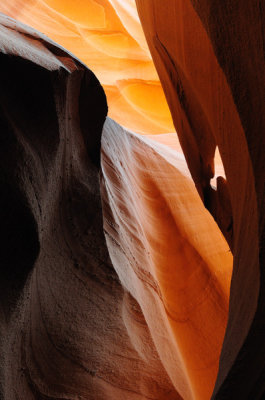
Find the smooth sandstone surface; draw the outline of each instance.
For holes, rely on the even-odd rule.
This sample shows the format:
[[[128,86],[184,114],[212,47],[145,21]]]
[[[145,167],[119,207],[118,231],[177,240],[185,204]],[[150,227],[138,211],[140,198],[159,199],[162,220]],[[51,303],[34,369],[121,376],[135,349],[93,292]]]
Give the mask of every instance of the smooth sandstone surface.
[[[34,0],[3,0],[0,5],[0,11],[29,25],[44,33],[78,57],[93,70],[103,86],[107,97],[109,112],[109,116],[126,128],[144,135],[158,135],[176,132],[175,131],[171,115],[147,45],[137,11],[135,0],[90,0],[66,1],[58,0],[54,1]],[[215,158],[216,174],[213,183],[216,187],[216,176],[225,176],[220,156],[217,151]],[[180,144],[177,151],[182,151]]]
[[[108,118],[104,125],[101,148],[101,172],[99,172],[101,134],[107,111],[105,94],[94,74],[64,50],[34,30],[6,17],[0,16],[0,37],[2,73],[0,102],[1,140],[0,174],[1,192],[0,230],[1,242],[1,340],[0,383],[1,397],[7,400],[24,399],[85,399],[98,400],[139,399],[168,400],[209,398],[214,385],[227,318],[232,255],[216,224],[202,203],[195,189],[182,154],[177,152],[178,142],[172,135],[140,136],[123,128]],[[204,384],[198,393],[198,379]]]
[[[1,76],[0,118],[1,124],[1,194],[1,342],[0,383],[1,397],[7,400],[20,399],[142,399],[193,399],[193,391],[190,381],[193,368],[210,371],[215,377],[226,321],[232,257],[224,240],[211,217],[204,209],[194,189],[182,155],[178,156],[173,149],[123,130],[119,125],[108,119],[103,129],[101,186],[104,220],[102,216],[99,177],[100,138],[107,111],[105,95],[99,83],[91,71],[65,51],[34,30],[6,17],[0,16]],[[199,238],[191,223],[186,227],[186,215],[201,222],[205,233]],[[166,199],[158,193],[158,185],[165,181]],[[117,213],[121,219],[120,231],[115,231]],[[193,357],[188,357],[188,348],[198,348]],[[180,190],[167,192],[173,182]],[[145,163],[145,172],[139,170],[139,163]],[[182,218],[179,207],[186,203]],[[200,335],[199,330],[203,318],[205,322]],[[180,243],[175,247],[176,232]],[[199,353],[204,355],[197,365]],[[155,241],[154,233],[160,234]],[[122,179],[116,184],[122,172]],[[103,232],[107,238],[108,249]]]
[[[42,35],[1,15],[0,37],[2,74],[1,81],[0,119],[1,123],[1,167],[0,171],[1,193],[1,259],[1,324],[0,397],[6,400],[75,399],[142,399],[146,398],[179,399],[160,361],[139,306],[122,287],[110,261],[103,233],[99,178],[100,137],[107,110],[106,99],[102,88],[92,72]],[[146,345],[146,358],[140,358],[132,343],[124,321],[126,312],[134,327],[136,318],[140,338]]]
[[[108,99],[109,115],[122,125],[137,132],[144,134],[158,134],[166,132],[175,132],[168,106],[149,51],[138,16],[134,0],[21,0],[1,0],[0,5],[0,11],[42,32],[71,52],[85,63],[96,75],[103,86]]]
[[[213,219],[204,207],[190,177],[183,155],[172,148],[172,137],[168,146],[124,130],[113,121],[108,119],[104,127],[102,141],[102,196],[105,233],[112,263],[123,285],[139,303],[144,315],[160,358],[174,386],[183,399],[209,399],[213,389],[218,369],[219,357],[226,325],[232,262],[232,256],[227,244]],[[140,354],[145,350],[136,340],[136,345]]]
[[[133,1],[101,0],[71,1],[12,0],[1,2],[0,10],[45,32],[88,64],[101,80],[108,96],[111,115],[125,126],[147,135],[156,142],[146,141],[124,130],[108,120],[104,132],[108,131],[113,144],[124,149],[127,158],[111,147],[103,150],[104,177],[102,187],[106,232],[109,249],[105,247],[102,230],[99,236],[100,248],[111,255],[113,265],[126,292],[126,304],[136,301],[147,322],[144,332],[150,331],[154,347],[150,352],[157,354],[162,363],[157,363],[152,376],[161,377],[161,395],[155,395],[155,384],[144,385],[136,389],[135,396],[164,396],[165,391],[173,396],[208,398],[213,388],[225,323],[229,286],[229,273],[232,259],[220,233],[192,190],[192,195],[183,183],[182,174],[189,180],[187,172],[173,150],[179,150],[178,143],[171,134],[172,126],[164,98],[139,22]],[[264,266],[264,158],[263,154],[264,126],[264,6],[257,0],[251,1],[173,0],[167,3],[157,0],[136,0],[147,41],[166,95],[187,163],[201,200],[214,217],[234,253],[234,264],[231,291],[229,317],[213,399],[260,399],[264,392]],[[4,19],[1,35],[1,53],[14,55],[4,61],[1,89],[3,113],[2,132],[12,132],[13,142],[3,136],[2,157],[2,210],[8,209],[7,215],[2,211],[3,250],[2,262],[8,269],[3,268],[1,313],[2,317],[2,342],[9,338],[4,367],[4,390],[17,385],[22,388],[11,352],[20,355],[22,322],[13,322],[18,297],[24,292],[20,316],[31,315],[36,299],[31,281],[27,280],[29,268],[40,263],[38,255],[50,251],[39,239],[39,232],[46,232],[46,225],[60,227],[49,196],[51,186],[54,194],[60,192],[58,174],[64,164],[71,170],[73,162],[65,162],[72,153],[76,163],[80,153],[75,134],[66,158],[61,158],[62,148],[58,144],[63,129],[68,148],[73,129],[69,129],[68,111],[59,111],[64,99],[72,98],[74,108],[79,69],[84,70],[84,66],[36,32]],[[195,336],[190,321],[180,324],[173,319],[176,312],[179,317],[192,293],[201,293],[211,276],[216,276],[210,297],[198,310],[202,322]],[[98,115],[94,115],[97,135],[82,135],[88,158],[98,164],[100,133],[106,111],[101,101]],[[180,200],[177,192],[172,195],[172,187],[179,178],[188,198],[195,200],[198,219],[193,232],[183,215],[189,202]],[[125,315],[113,324],[124,326],[138,358],[143,349],[140,332]],[[160,302],[148,297],[146,287],[133,276],[138,263],[159,289]],[[94,106],[94,94],[86,100],[88,82],[80,84],[79,115],[81,130],[86,131],[87,104]],[[92,378],[82,393],[103,396],[124,396],[124,389],[97,389]],[[215,246],[221,246],[221,271],[210,244],[201,234],[205,223],[216,241]],[[164,321],[161,325],[169,344],[169,352],[156,334],[159,330],[153,319],[146,316],[156,314]],[[25,398],[30,391],[39,390],[51,365],[47,367],[42,379],[31,371],[30,378],[35,384],[22,393]],[[89,196],[99,208],[96,225],[100,226],[99,189],[94,178],[94,185]],[[76,330],[56,330],[56,339],[63,341],[75,338]],[[175,270],[173,264],[182,265],[186,256],[194,261],[186,262],[199,277],[194,284],[188,268]],[[61,361],[55,366],[57,384],[63,381],[65,363]],[[189,278],[193,292],[178,287],[180,281],[170,276]],[[184,251],[179,251],[175,239],[181,237],[182,230],[187,231],[189,244],[181,241]],[[29,339],[23,332],[28,348],[34,343],[44,343],[36,333]],[[51,330],[58,323],[52,312],[55,308],[53,303],[44,316],[51,318]],[[124,265],[130,264],[126,278],[121,264],[120,247],[128,249],[123,256]],[[119,230],[111,231],[110,227],[124,215],[124,203],[129,216],[119,221]],[[58,84],[51,88],[44,76],[47,70]],[[63,266],[68,265],[63,251],[57,245],[53,259],[62,254]],[[62,71],[72,77],[66,91],[61,76]],[[77,165],[74,176],[87,175],[86,167]],[[64,229],[52,238],[66,241]],[[28,368],[23,354],[22,383]],[[218,146],[225,170],[224,176],[220,159],[214,156]],[[207,262],[200,264],[194,255],[197,251]],[[44,102],[38,114],[38,90]],[[72,293],[70,275],[66,275],[68,292]],[[105,164],[108,156],[112,165],[112,175]],[[35,353],[42,360],[43,349],[40,345]],[[55,291],[65,306],[62,295],[57,284]],[[198,321],[195,310],[191,319],[194,327]],[[78,199],[85,197],[78,182]],[[59,126],[65,125],[65,129],[53,128],[57,116]],[[31,64],[40,67],[40,74],[31,70]],[[24,282],[30,285],[29,294],[25,296]],[[78,229],[77,251],[78,255],[81,235]],[[26,71],[22,81],[18,78],[20,70]],[[161,312],[151,313],[155,303]],[[150,246],[143,251],[137,242]],[[78,214],[79,201],[71,213]],[[173,163],[180,175],[171,171]],[[76,217],[71,219],[79,226],[80,220]],[[213,352],[210,358],[205,342]],[[116,144],[114,133],[122,139]],[[74,309],[81,309],[81,299]],[[19,80],[12,83],[11,74]],[[134,186],[128,193],[128,182]],[[100,365],[104,365],[104,350]],[[58,99],[55,108],[52,98]],[[155,169],[157,157],[161,161]],[[163,184],[155,180],[160,176]],[[109,193],[103,192],[108,185]]]
[[[264,267],[264,182],[265,160],[263,151],[265,122],[264,106],[265,78],[264,72],[265,12],[263,2],[252,1],[173,0],[167,3],[157,0],[136,0],[143,28],[170,107],[175,126],[192,176],[204,204],[212,213],[229,243],[234,255],[229,312],[229,319],[221,356],[218,376],[213,399],[262,399],[265,391],[265,360],[264,322],[265,318]],[[227,180],[217,179],[217,192],[211,189],[210,182],[213,175],[213,157],[216,145],[219,149]]]

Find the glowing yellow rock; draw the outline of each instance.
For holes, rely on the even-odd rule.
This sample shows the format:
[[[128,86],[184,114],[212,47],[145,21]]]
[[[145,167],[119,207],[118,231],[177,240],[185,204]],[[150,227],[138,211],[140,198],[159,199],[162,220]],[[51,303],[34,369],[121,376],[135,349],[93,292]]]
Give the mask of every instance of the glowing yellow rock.
[[[80,0],[76,1],[68,0],[9,0],[0,2],[0,11],[33,27],[45,34],[81,59],[97,76],[104,87],[107,95],[109,108],[109,115],[122,125],[139,133],[146,134],[155,134],[175,131],[167,104],[145,40],[138,16],[134,0],[126,0],[126,2],[119,0]]]

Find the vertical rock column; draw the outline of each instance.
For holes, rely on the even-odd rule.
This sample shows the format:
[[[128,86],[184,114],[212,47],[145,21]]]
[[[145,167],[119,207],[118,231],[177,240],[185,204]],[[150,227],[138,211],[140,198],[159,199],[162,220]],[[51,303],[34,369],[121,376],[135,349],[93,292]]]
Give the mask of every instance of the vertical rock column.
[[[174,0],[167,3],[157,0],[136,0],[140,16],[151,52],[161,79],[185,156],[195,184],[204,204],[212,214],[229,243],[234,255],[234,263],[230,297],[229,319],[220,360],[219,371],[213,398],[220,399],[260,399],[265,389],[265,335],[264,238],[264,179],[265,163],[264,150],[265,108],[264,95],[265,90],[264,59],[264,26],[265,20],[264,7],[260,1],[240,1]],[[210,188],[210,180],[214,173],[214,152],[217,145],[223,162],[227,180],[217,178],[217,191]]]

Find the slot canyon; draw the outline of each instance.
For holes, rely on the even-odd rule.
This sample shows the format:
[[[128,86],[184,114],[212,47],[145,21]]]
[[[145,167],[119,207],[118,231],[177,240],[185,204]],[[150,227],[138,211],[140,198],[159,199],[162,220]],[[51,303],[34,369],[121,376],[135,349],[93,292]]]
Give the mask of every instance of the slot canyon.
[[[260,400],[265,399],[265,235],[265,37],[265,5],[262,0],[2,0],[0,4],[0,244],[0,399],[7,400]]]

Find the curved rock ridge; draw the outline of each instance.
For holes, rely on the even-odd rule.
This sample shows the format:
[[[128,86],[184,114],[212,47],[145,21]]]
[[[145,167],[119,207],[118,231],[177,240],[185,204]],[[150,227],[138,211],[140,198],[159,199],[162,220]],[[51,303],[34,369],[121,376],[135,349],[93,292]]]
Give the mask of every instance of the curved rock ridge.
[[[138,302],[141,308],[160,358],[177,392],[184,399],[209,399],[213,390],[217,373],[220,353],[227,321],[232,258],[231,253],[226,242],[209,213],[204,207],[192,181],[183,155],[175,150],[177,139],[173,140],[172,135],[162,135],[164,143],[145,137],[126,131],[108,118],[104,126],[102,141],[102,196],[105,234],[111,259],[123,286]],[[145,357],[145,346],[131,332],[133,343],[139,354]],[[125,322],[129,332],[133,325],[127,318]]]
[[[8,18],[0,16],[0,35],[1,60],[0,95],[0,173],[1,195],[0,222],[1,250],[0,260],[1,282],[1,398],[6,400],[17,399],[88,398],[103,399],[104,385],[108,386],[107,382],[97,377],[97,364],[94,359],[100,348],[93,345],[111,322],[105,319],[96,337],[95,333],[97,322],[92,318],[100,309],[100,297],[104,298],[103,291],[111,292],[110,288],[117,288],[112,297],[123,291],[110,264],[103,234],[98,175],[101,131],[107,112],[106,98],[103,90],[93,73],[66,52],[42,35]],[[101,341],[100,347],[107,350],[108,334]],[[97,391],[95,381],[103,382]],[[98,292],[98,299],[93,298],[93,292]]]
[[[177,400],[181,398],[169,376],[154,341],[140,304],[121,283],[109,257],[103,230],[99,175],[100,139],[107,111],[106,99],[102,88],[93,73],[71,55],[39,33],[11,19],[0,15],[1,74],[0,79],[0,188],[1,192],[0,201],[0,282],[1,286],[0,303],[0,397],[6,400],[45,400],[49,399],[116,400],[132,399]],[[108,120],[104,131],[107,138],[110,124]],[[168,348],[166,332],[161,332]],[[116,149],[108,149],[112,155]]]
[[[72,158],[82,158],[77,162],[82,168],[86,158],[90,160],[91,168],[95,170],[99,167],[101,133],[107,112],[106,98],[103,90],[94,74],[64,50],[43,35],[3,15],[0,15],[0,51],[2,74],[0,79],[1,91],[0,95],[1,147],[1,175],[1,267],[3,282],[3,303],[12,307],[12,289],[20,282],[11,282],[18,277],[23,283],[40,252],[40,238],[45,227],[49,222],[49,207],[61,204],[60,193],[68,184],[68,168],[73,169]],[[87,109],[92,106],[95,108],[89,117],[87,114]],[[7,305],[6,310],[7,320],[11,309]],[[6,279],[8,284],[11,288],[4,288]],[[69,142],[69,136],[73,137],[70,145],[66,146]],[[65,161],[67,151],[70,161]],[[67,147],[72,148],[72,155]]]
[[[74,0],[1,0],[0,5],[0,11],[37,29],[73,53],[85,63],[97,76],[104,88],[108,99],[109,115],[122,125],[137,132],[145,134],[158,134],[166,132],[174,132],[174,128],[169,110],[141,27],[134,0],[79,0],[77,4]]]
[[[177,142],[171,143],[172,136],[144,139],[108,120],[105,124],[102,145],[102,173],[101,184],[104,220],[102,216],[98,178],[101,130],[107,112],[104,93],[94,75],[72,56],[40,34],[2,16],[0,29],[2,68],[0,101],[1,107],[1,236],[2,240],[1,271],[1,345],[3,349],[1,388],[4,398],[93,398],[209,399],[261,399],[264,395],[264,238],[264,157],[263,153],[264,127],[264,7],[260,1],[173,0],[167,3],[157,0],[136,0],[148,44],[162,83],[197,194],[181,157],[176,155]],[[112,113],[138,132],[152,134],[169,131],[167,109],[161,106],[162,93],[138,23],[133,2],[94,0],[87,0],[74,7],[71,1],[34,1],[12,0],[1,2],[1,10],[42,29],[82,56],[85,48],[91,59],[91,67],[100,75],[111,100]],[[216,220],[234,255],[234,263],[229,310],[229,318],[220,359],[220,351],[226,324],[232,256],[214,222],[202,205],[201,200]],[[215,171],[214,156],[218,146],[227,178],[217,177],[216,187],[211,187]],[[124,72],[123,78],[116,81],[116,72]],[[218,366],[219,371],[213,392]]]
[[[248,1],[174,0],[167,3],[157,0],[152,1],[136,0],[143,28],[170,107],[176,129],[193,179],[204,204],[212,213],[229,243],[234,255],[234,261],[229,310],[229,319],[220,360],[219,373],[212,399],[264,399],[265,387],[265,335],[264,242],[264,184],[265,158],[263,154],[265,121],[264,107],[265,77],[264,73],[265,11],[263,1]],[[227,180],[217,178],[217,191],[211,190],[210,181],[214,173],[213,159],[216,146],[218,146],[222,159]]]
[[[1,125],[0,168],[1,199],[0,218],[1,256],[0,260],[1,282],[1,329],[0,394],[6,400],[79,399],[90,400],[144,400],[172,400],[197,398],[197,381],[201,380],[203,396],[209,396],[216,376],[219,356],[226,323],[232,257],[227,245],[211,216],[204,208],[196,192],[182,155],[176,152],[177,139],[172,136],[146,138],[125,130],[111,119],[106,119],[107,109],[105,94],[94,74],[71,55],[41,34],[5,16],[0,16],[1,75],[0,80],[0,121]],[[103,124],[100,181],[99,176],[100,143]]]

